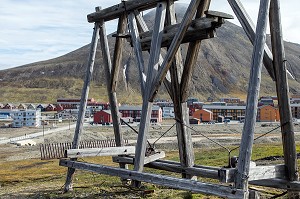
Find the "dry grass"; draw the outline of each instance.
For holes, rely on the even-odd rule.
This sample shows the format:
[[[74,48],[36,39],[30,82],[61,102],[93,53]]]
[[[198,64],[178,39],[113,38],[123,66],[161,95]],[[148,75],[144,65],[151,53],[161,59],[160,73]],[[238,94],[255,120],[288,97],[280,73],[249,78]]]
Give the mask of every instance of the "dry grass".
[[[144,183],[144,187],[140,189],[133,189],[128,186],[122,185],[118,177],[114,177],[83,171],[77,171],[74,180],[74,191],[63,194],[62,189],[64,184],[66,172],[66,168],[58,166],[58,160],[53,160],[43,161],[36,159],[16,161],[0,162],[0,181],[1,185],[0,194],[0,198],[89,198],[175,198],[218,198],[211,196],[206,196],[185,191],[169,189],[164,187]],[[222,166],[227,165],[227,154],[221,149],[216,148],[212,149],[196,149],[196,164],[218,166]],[[282,148],[280,144],[264,145],[255,145],[253,152],[253,160],[272,155],[282,155]],[[118,166],[111,162],[111,157],[97,157],[91,158],[79,159],[83,161],[114,166]],[[166,159],[172,160],[178,160],[178,151],[168,151]],[[168,174],[179,177],[177,174],[149,169],[145,170],[152,173]],[[274,194],[281,192],[277,190],[267,190]],[[216,180],[200,179],[209,182],[214,182]],[[300,150],[299,146],[296,150]]]

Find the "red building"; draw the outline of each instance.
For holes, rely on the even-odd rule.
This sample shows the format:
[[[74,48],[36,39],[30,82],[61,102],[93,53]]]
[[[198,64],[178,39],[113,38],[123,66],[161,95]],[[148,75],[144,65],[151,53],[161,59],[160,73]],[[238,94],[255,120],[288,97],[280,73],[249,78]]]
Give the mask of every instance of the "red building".
[[[56,107],[52,104],[48,104],[48,105],[49,106],[45,107],[45,111],[56,111]]]
[[[103,110],[96,112],[94,115],[94,123],[99,124],[107,123],[111,123],[113,122],[112,120],[111,111],[109,110]]]
[[[139,122],[140,122],[142,110],[142,107],[140,106],[132,106],[124,105],[119,107],[119,112],[122,113],[122,117],[130,117],[134,118],[134,121]],[[158,122],[158,123],[162,122],[162,109],[158,106],[153,106],[152,109],[151,117],[150,121],[153,122]]]

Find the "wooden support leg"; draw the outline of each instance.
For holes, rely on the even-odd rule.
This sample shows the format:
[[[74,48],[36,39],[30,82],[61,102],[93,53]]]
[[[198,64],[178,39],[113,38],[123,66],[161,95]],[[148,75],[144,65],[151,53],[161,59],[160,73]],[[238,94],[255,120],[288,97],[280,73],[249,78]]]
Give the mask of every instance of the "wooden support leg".
[[[109,47],[105,28],[105,24],[104,21],[100,21],[100,30],[99,32],[100,36],[100,40],[103,58],[105,66],[106,76],[107,91],[109,99],[111,112],[113,123],[114,133],[117,147],[118,146],[124,146],[124,142],[123,135],[121,131],[121,124],[118,106],[117,97],[115,90],[112,87],[113,84],[110,83],[116,82],[116,78],[113,82],[111,79],[117,75],[113,74],[112,73],[112,63],[111,63]],[[116,49],[115,50],[115,51],[114,63],[118,65],[120,64],[121,54],[121,52],[116,52],[116,51],[121,50],[121,45],[119,42],[116,42],[117,47],[119,46],[120,48]],[[126,168],[126,164],[120,164],[121,169],[122,168]],[[121,19],[120,23],[124,23],[125,18],[124,18],[122,19]],[[120,72],[117,70],[113,70],[114,74]],[[120,68],[115,65],[114,68]]]
[[[184,167],[193,167],[194,165],[194,154],[193,147],[192,138],[190,130],[185,126],[190,124],[189,123],[189,112],[187,107],[187,103],[181,103],[180,106],[175,106],[175,103],[174,105],[174,109],[176,121],[176,127],[177,131],[178,143],[180,158],[181,165]],[[197,179],[196,176],[193,176],[185,173],[181,173],[183,178],[188,178]]]
[[[266,34],[267,22],[269,10],[270,0],[261,0],[260,5],[257,27],[256,32],[256,36],[255,43],[252,56],[251,69],[250,78],[248,88],[248,92],[246,110],[245,121],[243,129],[241,144],[239,155],[238,169],[235,180],[235,187],[239,188],[244,190],[244,199],[248,198],[249,194],[248,189],[248,179],[251,157],[253,144],[255,123],[256,123],[257,107],[260,87],[263,56],[264,46],[266,42]]]
[[[288,173],[288,179],[291,181],[297,181],[299,180],[297,164],[297,158],[295,142],[294,131],[289,96],[289,92],[285,54],[282,33],[281,21],[280,10],[280,5],[278,0],[272,0],[270,8],[270,27],[273,57],[274,57],[274,66],[275,72],[278,101],[279,107],[281,128],[285,163]],[[289,192],[289,198],[300,198],[300,193],[293,193]]]
[[[134,166],[134,171],[143,171],[146,148],[147,135],[148,135],[153,103],[149,99],[150,93],[150,89],[152,85],[154,66],[158,64],[160,52],[161,46],[161,42],[165,17],[166,4],[165,2],[161,2],[157,4],[155,21],[155,25],[153,31],[148,68],[146,80],[145,94],[143,98],[142,114],[141,118],[136,150]],[[136,181],[133,181],[133,186],[139,187],[141,182]]]
[[[80,136],[83,130],[83,126],[85,115],[86,110],[89,91],[90,83],[92,76],[95,58],[99,36],[99,29],[100,31],[99,23],[95,23],[94,28],[93,36],[92,38],[89,56],[87,69],[86,74],[86,76],[83,87],[82,92],[79,110],[74,137],[73,140],[72,149],[74,149],[78,148],[79,143],[80,139]],[[69,192],[67,191],[72,190],[72,180],[75,170],[74,168],[68,168],[68,170],[65,184],[64,188],[64,192]],[[99,11],[99,8],[96,8],[96,11]],[[72,160],[76,160],[76,157],[75,159]]]

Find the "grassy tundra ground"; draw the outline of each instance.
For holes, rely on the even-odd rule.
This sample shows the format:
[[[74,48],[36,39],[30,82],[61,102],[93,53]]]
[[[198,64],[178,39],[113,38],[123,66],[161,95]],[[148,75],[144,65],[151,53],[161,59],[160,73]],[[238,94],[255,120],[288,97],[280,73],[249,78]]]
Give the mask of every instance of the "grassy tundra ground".
[[[160,186],[143,183],[144,188],[140,189],[134,189],[128,186],[123,186],[118,177],[112,177],[79,170],[76,172],[74,180],[74,191],[69,193],[62,193],[67,168],[58,166],[58,160],[51,160],[43,161],[39,160],[39,146],[27,147],[20,147],[10,144],[0,145],[0,198],[110,198],[218,198],[213,196],[207,196],[180,190],[175,190]],[[199,165],[222,166],[228,165],[228,153],[223,149],[203,138],[202,133],[207,136],[231,149],[237,147],[240,141],[243,124],[238,123],[225,125],[221,124],[209,125],[195,125],[192,132],[195,151],[195,163]],[[276,128],[276,130],[255,142],[252,159],[259,165],[266,164],[280,164],[284,160],[268,161],[258,160],[264,157],[282,155],[281,137],[280,130],[275,123],[269,126],[263,127],[258,123],[255,129],[255,138]],[[173,128],[161,139],[157,142],[156,147],[165,151],[167,160],[179,161],[175,127]],[[81,139],[91,140],[96,139],[109,139],[113,138],[112,127],[86,125]],[[73,129],[47,135],[34,139],[37,143],[46,143],[71,142],[74,134],[74,129]],[[0,138],[8,138],[32,133],[38,131],[42,129],[23,128],[19,129],[3,128],[0,133]],[[151,129],[148,137],[151,144],[166,131],[170,128],[174,121],[169,121],[169,126],[163,126],[162,129]],[[79,161],[91,162],[113,166],[119,166],[111,162],[111,157],[98,157],[96,158],[89,158],[79,159]],[[130,144],[134,144],[137,136],[131,129],[123,127],[124,139],[129,139]],[[267,198],[275,194],[282,193],[282,190],[268,189],[263,188],[266,192]],[[170,175],[179,177],[178,174],[162,171],[146,169],[149,172]],[[296,140],[300,141],[300,126],[295,126],[296,136]],[[199,179],[208,182],[216,182],[216,180],[206,179]],[[238,155],[238,149],[232,153],[232,155]],[[299,153],[300,145],[298,144],[297,152]]]
[[[145,183],[143,189],[134,189],[128,186],[124,186],[117,177],[112,177],[84,171],[77,171],[74,180],[74,192],[62,193],[67,168],[58,166],[58,160],[42,161],[38,159],[27,159],[29,160],[10,161],[0,162],[0,184],[1,182],[0,195],[1,198],[217,198],[212,196],[205,196],[200,194],[192,193],[185,191],[169,189],[165,187],[153,185]],[[216,166],[223,166],[227,164],[227,154],[223,149],[217,148],[211,148],[209,149],[196,149],[196,164]],[[254,146],[253,155],[253,160],[257,160],[267,156],[282,155],[282,148],[280,144],[258,144]],[[97,163],[113,166],[118,166],[111,162],[111,157],[98,157],[96,158],[89,158],[79,159],[82,161]],[[177,151],[168,151],[166,154],[166,159],[173,160],[178,160],[178,156]],[[281,190],[267,189],[265,193],[267,197],[283,192]],[[180,177],[177,174],[161,171],[146,169],[148,171]],[[275,162],[257,161],[258,164],[277,164],[282,162],[282,159]],[[200,179],[209,182],[216,181],[207,179]],[[300,150],[299,146],[296,150]]]

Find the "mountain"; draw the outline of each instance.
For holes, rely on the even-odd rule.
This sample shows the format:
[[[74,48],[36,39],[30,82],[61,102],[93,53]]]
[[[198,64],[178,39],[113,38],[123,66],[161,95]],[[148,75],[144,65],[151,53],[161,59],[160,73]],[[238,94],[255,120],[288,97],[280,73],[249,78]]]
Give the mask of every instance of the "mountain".
[[[193,75],[190,91],[190,95],[204,100],[208,97],[216,98],[228,96],[245,98],[247,93],[248,81],[250,69],[252,51],[253,47],[241,27],[227,21],[224,25],[217,30],[217,37],[212,39],[202,41],[201,48]],[[65,55],[57,58],[25,65],[10,69],[0,71],[0,102],[54,102],[57,97],[80,97],[83,80],[86,72],[86,65],[89,49],[89,44]],[[141,102],[139,87],[139,80],[136,63],[132,47],[126,42],[122,63],[123,65],[127,64],[128,90],[124,89],[123,72],[120,71],[118,87],[119,101],[125,103]],[[300,93],[300,67],[297,66],[300,62],[300,45],[295,43],[285,42],[285,46],[287,62],[287,67],[296,80],[289,78],[290,93]],[[102,56],[99,48],[96,59],[93,78],[90,95],[99,101],[107,101],[105,78]],[[265,69],[263,68],[261,90],[261,95],[275,95],[275,84],[268,75]],[[154,11],[147,13],[144,17],[149,27],[153,26],[154,15]],[[182,19],[186,5],[176,4],[177,18]],[[114,43],[114,39],[110,34],[108,37],[111,55],[113,53]],[[163,98],[167,97],[165,90],[162,88],[158,97]],[[146,66],[148,62],[148,53],[144,53],[145,61]],[[182,45],[182,49],[183,55],[186,51],[187,45]],[[270,39],[268,36],[268,44]]]

